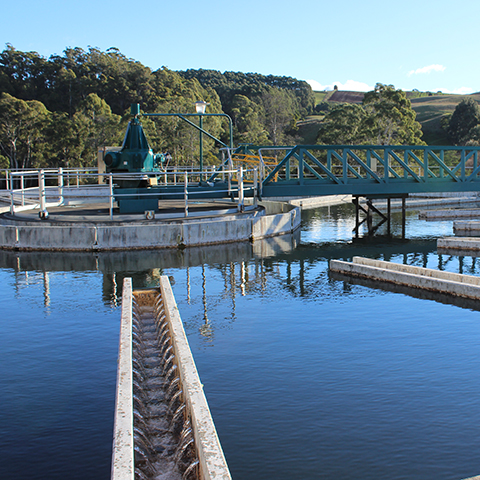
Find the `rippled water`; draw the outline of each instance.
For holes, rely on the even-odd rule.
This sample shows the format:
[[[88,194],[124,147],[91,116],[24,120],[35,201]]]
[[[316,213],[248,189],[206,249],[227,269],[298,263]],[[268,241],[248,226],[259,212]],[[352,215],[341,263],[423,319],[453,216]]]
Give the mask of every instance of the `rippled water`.
[[[284,251],[274,254],[271,244],[243,244],[176,252],[140,252],[93,255],[14,254],[0,251],[0,296],[4,310],[0,320],[2,359],[0,367],[2,408],[0,412],[0,479],[72,478],[105,479],[109,477],[119,319],[118,296],[123,276],[133,276],[135,286],[153,285],[160,274],[170,275],[186,330],[227,459],[234,479],[348,479],[352,478],[427,479],[459,479],[480,473],[478,435],[480,420],[480,319],[474,303],[456,306],[397,293],[334,280],[328,274],[328,259],[360,255],[478,275],[478,259],[436,254],[436,237],[452,234],[452,222],[419,222],[414,213],[407,216],[407,240],[399,239],[399,220],[396,216],[393,227],[394,238],[352,239],[353,218],[351,205],[304,211],[300,245],[292,249],[298,239],[285,237],[273,243],[281,243]]]
[[[63,272],[15,271],[3,268],[0,272],[1,289],[0,340],[1,359],[0,366],[0,395],[2,407],[0,411],[0,479],[64,479],[109,478],[116,372],[116,359],[118,346],[119,310],[102,302],[102,274],[98,272]]]

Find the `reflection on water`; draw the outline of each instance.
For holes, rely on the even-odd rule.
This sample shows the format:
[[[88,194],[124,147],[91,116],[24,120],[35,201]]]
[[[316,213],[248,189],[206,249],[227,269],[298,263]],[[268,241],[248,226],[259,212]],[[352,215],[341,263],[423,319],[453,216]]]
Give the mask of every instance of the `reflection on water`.
[[[124,277],[132,277],[135,288],[155,285],[160,275],[169,275],[233,478],[242,479],[391,478],[458,479],[480,473],[476,462],[479,452],[476,427],[480,422],[479,392],[480,370],[480,325],[476,303],[451,304],[444,297],[412,297],[407,290],[386,290],[329,275],[328,263],[331,258],[349,260],[356,255],[479,276],[479,263],[475,257],[436,252],[436,236],[451,235],[452,222],[422,222],[410,213],[407,218],[407,240],[383,236],[351,240],[355,219],[350,205],[303,212],[301,243],[298,234],[259,242],[179,250],[77,254],[0,252],[0,295],[4,312],[0,320],[0,348],[7,363],[1,363],[2,433],[0,441],[0,478],[73,478],[107,479],[109,474],[121,288]],[[392,232],[398,232],[400,221],[393,215]]]

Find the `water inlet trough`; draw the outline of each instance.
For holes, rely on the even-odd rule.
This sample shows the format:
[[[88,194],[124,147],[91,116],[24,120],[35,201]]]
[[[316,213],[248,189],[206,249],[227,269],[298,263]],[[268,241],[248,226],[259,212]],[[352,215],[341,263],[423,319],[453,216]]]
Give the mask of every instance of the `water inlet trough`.
[[[162,275],[158,289],[132,290],[130,278],[125,279],[123,288],[122,319],[117,378],[117,391],[111,480],[156,479],[187,480],[219,479],[227,480],[231,478],[192,356],[168,278]]]

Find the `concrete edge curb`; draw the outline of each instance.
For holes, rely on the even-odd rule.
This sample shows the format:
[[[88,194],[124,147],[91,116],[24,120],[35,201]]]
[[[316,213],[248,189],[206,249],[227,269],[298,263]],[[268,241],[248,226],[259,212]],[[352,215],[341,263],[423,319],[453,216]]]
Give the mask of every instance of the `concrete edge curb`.
[[[422,268],[418,267],[420,273],[412,273],[405,271],[396,270],[379,266],[365,265],[359,263],[347,262],[336,260],[330,260],[330,270],[333,272],[342,273],[346,275],[362,277],[379,281],[437,292],[450,294],[455,296],[479,300],[480,298],[480,285],[478,285],[428,276],[421,273]],[[388,264],[390,262],[383,262]]]
[[[480,251],[480,238],[476,237],[445,237],[437,240],[437,248],[451,249],[456,250],[463,250]]]
[[[133,296],[131,278],[125,278],[123,284],[121,320],[118,361],[114,429],[111,476],[111,480],[134,480],[134,443],[133,420],[133,384],[132,361],[132,302]]]
[[[384,261],[357,256],[352,258],[352,263],[386,269],[388,270],[424,276],[439,279],[480,286],[480,277],[455,273],[432,269]]]
[[[171,338],[173,344],[181,381],[183,387],[187,408],[191,416],[191,421],[200,464],[201,478],[208,480],[231,480],[231,476],[226,462],[204,392],[188,342],[178,308],[167,276],[161,276],[159,285],[165,308],[166,317],[171,329]]]

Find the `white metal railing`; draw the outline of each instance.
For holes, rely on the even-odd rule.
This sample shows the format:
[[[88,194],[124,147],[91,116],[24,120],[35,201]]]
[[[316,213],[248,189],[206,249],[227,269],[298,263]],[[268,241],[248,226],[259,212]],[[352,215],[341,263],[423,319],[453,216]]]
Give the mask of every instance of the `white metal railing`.
[[[109,216],[112,220],[115,201],[129,198],[142,199],[159,197],[159,192],[153,192],[149,189],[137,189],[133,192],[114,192],[114,185],[127,181],[139,182],[151,178],[156,179],[151,185],[177,187],[174,191],[161,192],[162,197],[178,198],[182,194],[184,201],[184,217],[188,216],[188,205],[190,201],[204,197],[214,192],[225,197],[237,198],[237,211],[245,211],[245,192],[252,192],[255,202],[259,191],[259,177],[257,169],[222,169],[219,173],[225,186],[204,181],[215,172],[214,167],[203,171],[190,168],[180,172],[178,168],[157,172],[121,173],[101,173],[90,170],[45,169],[8,172],[8,189],[3,197],[4,201],[9,201],[11,213],[32,208],[39,208],[39,217],[48,218],[48,207],[66,205],[72,201],[76,203],[86,203],[94,200],[98,203],[109,203]]]
[[[8,191],[16,187],[21,187],[19,185],[12,185],[11,181],[16,179],[23,182],[28,176],[35,176],[39,170],[37,169],[27,168],[29,169],[0,169],[0,193],[4,190]],[[98,168],[92,168],[70,168],[48,169],[50,168],[43,169],[46,173],[62,171],[69,186],[72,182],[79,186],[80,176],[89,173],[98,173]],[[17,174],[21,174],[19,178],[17,178]],[[25,187],[22,184],[21,188]]]

